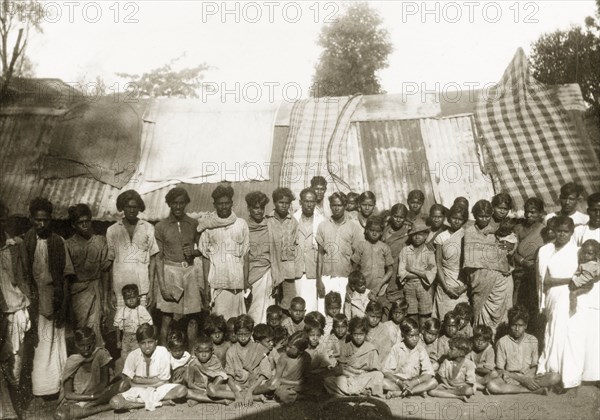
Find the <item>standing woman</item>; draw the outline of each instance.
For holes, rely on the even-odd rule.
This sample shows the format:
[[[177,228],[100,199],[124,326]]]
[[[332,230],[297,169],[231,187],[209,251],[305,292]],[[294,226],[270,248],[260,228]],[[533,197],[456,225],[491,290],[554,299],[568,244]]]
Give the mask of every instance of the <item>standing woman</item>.
[[[434,300],[434,308],[438,319],[444,319],[445,314],[453,310],[457,303],[462,302],[468,302],[468,298],[466,292],[467,288],[461,267],[461,261],[462,243],[465,231],[463,227],[468,218],[468,209],[459,205],[453,205],[448,213],[448,219],[449,228],[438,234],[434,240],[436,247],[436,261],[437,267],[436,286]]]
[[[118,196],[116,202],[117,211],[125,213],[122,219],[108,228],[106,236],[108,248],[108,265],[112,264],[112,297],[109,301],[116,301],[117,309],[125,306],[121,291],[126,284],[137,284],[141,299],[141,304],[147,307],[151,306],[154,300],[154,277],[156,256],[159,250],[155,238],[154,225],[138,218],[138,214],[145,211],[145,205],[139,194],[133,190],[127,190]]]
[[[358,210],[357,219],[363,229],[366,228],[366,223],[368,218],[373,215],[376,203],[376,198],[373,192],[369,191],[365,191],[359,196],[358,201]]]
[[[492,199],[491,203],[493,210],[492,214],[492,218],[490,222],[490,227],[496,230],[500,225],[508,216],[513,207],[513,202],[511,196],[507,193],[502,192],[495,195]]]
[[[563,357],[568,335],[569,313],[569,285],[578,267],[578,247],[571,239],[574,232],[574,221],[568,216],[558,216],[555,220],[555,229],[556,237],[554,243],[547,244],[540,248],[537,263],[537,273],[540,308],[546,316],[547,322],[544,337],[544,349],[539,359],[538,366],[538,374],[552,373],[561,374],[563,370]]]
[[[492,204],[486,200],[480,200],[473,206],[472,213],[475,219],[475,224],[466,228],[464,234],[464,246],[463,253],[464,265],[471,288],[475,325],[487,325],[495,332],[500,323],[507,321],[507,311],[512,305],[512,298],[513,282],[508,261],[508,251],[498,244],[495,235],[496,227],[490,226],[493,212]]]
[[[189,347],[193,348],[197,334],[197,320],[193,315],[198,314],[202,308],[202,300],[200,290],[200,283],[193,266],[195,257],[201,257],[200,251],[193,248],[199,237],[197,230],[199,222],[185,214],[185,208],[191,201],[186,190],[180,187],[174,187],[167,193],[165,200],[170,209],[170,215],[158,223],[155,228],[155,235],[159,250],[157,261],[157,276],[160,293],[157,294],[157,307],[162,313],[161,327],[159,341],[161,345],[166,344],[167,334],[174,316],[187,318],[187,335]]]
[[[96,338],[96,347],[104,347],[100,326],[102,315],[105,308],[105,299],[108,295],[108,277],[107,272],[101,269],[107,266],[108,249],[105,237],[93,234],[91,223],[92,215],[90,208],[84,204],[79,204],[69,207],[68,212],[70,221],[75,233],[65,241],[68,250],[75,270],[76,280],[70,284],[70,295],[71,307],[75,323],[72,329],[80,329],[87,326],[94,331]]]
[[[533,332],[535,328],[535,321],[537,317],[539,304],[538,300],[536,278],[536,261],[538,250],[545,244],[541,233],[544,226],[543,222],[544,212],[544,204],[541,199],[533,197],[526,200],[524,206],[524,222],[515,226],[515,233],[518,239],[518,244],[515,251],[513,259],[514,266],[513,277],[514,284],[513,299],[513,305],[521,305],[528,310],[530,317],[529,327]]]

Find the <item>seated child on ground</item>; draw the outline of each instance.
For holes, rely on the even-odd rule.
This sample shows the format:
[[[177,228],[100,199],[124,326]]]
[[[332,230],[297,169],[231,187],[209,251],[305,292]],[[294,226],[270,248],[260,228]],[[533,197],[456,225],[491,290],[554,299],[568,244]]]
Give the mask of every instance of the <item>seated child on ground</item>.
[[[330,291],[325,296],[324,301],[325,307],[326,323],[324,331],[325,334],[330,334],[332,331],[333,322],[333,318],[342,311],[342,305],[341,296],[338,292]]]
[[[213,352],[219,359],[223,367],[226,361],[225,355],[232,343],[231,341],[227,339],[228,335],[228,328],[227,323],[222,315],[210,314],[204,324],[204,334],[210,337],[213,342]]]
[[[266,315],[267,323],[270,327],[275,328],[282,325],[282,321],[284,317],[283,310],[280,306],[276,305],[271,305],[267,308]]]
[[[169,401],[186,397],[187,390],[183,385],[169,383],[171,368],[170,362],[171,356],[169,352],[165,347],[157,345],[157,334],[154,326],[146,323],[140,326],[136,332],[139,348],[131,352],[127,357],[123,370],[124,380],[131,385],[130,389],[111,398],[110,405],[114,410],[132,409],[145,407],[148,411],[153,411],[156,407],[160,407],[164,401]]]
[[[186,381],[188,389],[187,392],[188,405],[193,406],[198,402],[217,403],[227,404],[235,398],[234,394],[227,385],[228,377],[219,359],[213,351],[214,343],[212,339],[205,335],[201,335],[198,339],[194,351],[194,356],[187,367],[187,376]]]
[[[366,341],[366,336],[369,329],[367,319],[355,317],[350,320],[349,327],[350,340],[341,344],[340,349],[340,355],[338,359],[338,370],[339,376],[330,376],[324,379],[324,386],[328,393],[337,396],[369,395],[382,397],[383,393],[383,376],[377,350],[372,344]]]
[[[569,286],[570,292],[570,316],[573,316],[576,312],[578,296],[584,295],[590,292],[594,286],[598,282],[600,271],[600,243],[592,239],[587,239],[582,245],[579,251],[579,266]],[[591,296],[591,299],[597,299],[597,294],[596,297]],[[597,308],[598,302],[595,302]]]
[[[388,328],[392,341],[392,345],[393,345],[402,341],[402,337],[401,332],[399,326],[402,320],[407,316],[408,304],[404,298],[400,298],[392,303],[389,314],[389,320],[382,324]]]
[[[326,324],[326,318],[321,312],[317,311],[312,311],[308,313],[307,313],[304,319],[304,322],[310,321],[314,321],[318,323],[321,327],[322,330],[324,331]]]
[[[457,316],[453,312],[449,312],[444,316],[443,329],[443,335],[439,337],[438,342],[438,349],[437,353],[438,359],[438,364],[442,362],[446,356],[449,350],[449,340],[457,335],[458,328],[459,322]]]
[[[375,299],[370,290],[366,286],[366,280],[363,274],[359,271],[352,271],[348,277],[348,283],[349,293],[346,294],[344,306],[344,313],[348,319],[355,317],[364,317],[367,305]]]
[[[304,321],[306,304],[304,298],[297,296],[291,300],[290,307],[289,311],[290,317],[282,319],[281,325],[287,329],[290,336],[295,332],[299,331],[303,331],[304,327]]]
[[[77,353],[69,356],[66,362],[62,377],[62,386],[56,418],[62,420],[83,418],[112,409],[108,403],[111,398],[124,390],[123,382],[119,380],[109,384],[109,365],[111,357],[107,350],[101,347],[96,347],[96,335],[90,327],[85,327],[75,331],[75,345]]]
[[[368,321],[369,329],[366,340],[374,345],[378,352],[380,362],[381,366],[386,359],[391,349],[394,344],[392,335],[388,327],[381,323],[381,318],[383,314],[383,308],[381,303],[377,301],[372,301],[367,305],[366,312],[366,320]]]
[[[329,353],[333,363],[337,364],[337,359],[340,354],[340,348],[342,344],[346,341],[347,337],[348,325],[348,321],[344,314],[338,314],[334,316],[333,323],[332,332],[327,336],[325,340],[325,344],[330,353]]]
[[[436,318],[430,318],[426,320],[422,327],[422,340],[425,347],[428,353],[433,369],[437,372],[439,365],[438,347],[439,345],[439,335],[441,327],[439,320]]]
[[[181,384],[185,385],[185,379],[187,371],[187,366],[192,356],[185,350],[186,346],[184,333],[179,330],[174,330],[169,333],[167,339],[167,347],[171,355],[171,383]]]
[[[281,403],[292,403],[296,401],[298,397],[306,388],[305,383],[310,373],[311,357],[306,351],[309,344],[309,340],[305,332],[295,332],[289,339],[285,347],[285,351],[281,356],[278,362],[276,372],[273,378],[269,383],[270,389],[275,390],[275,399]]]
[[[534,336],[525,333],[529,317],[528,312],[521,306],[516,306],[508,310],[509,333],[499,340],[496,347],[496,367],[499,376],[489,381],[486,388],[489,393],[496,394],[539,393],[546,394],[548,388],[558,383],[561,379],[560,374],[552,372],[536,376],[536,371],[538,359],[538,341]]]
[[[434,378],[435,374],[425,347],[419,342],[420,338],[418,323],[413,319],[407,318],[402,321],[400,325],[403,337],[403,341],[394,345],[391,350],[383,366],[384,374],[384,389],[388,391],[387,398],[404,397],[410,395],[420,395],[436,387],[437,383]]]
[[[494,349],[491,343],[493,332],[489,326],[479,325],[474,328],[473,337],[473,345],[472,350],[467,356],[467,358],[475,363],[476,369],[476,390],[484,390],[489,380],[496,376],[495,367],[495,354]]]
[[[226,356],[227,361],[225,369],[230,379],[228,383],[235,396],[235,400],[239,404],[247,405],[252,403],[252,401],[262,401],[261,394],[271,391],[265,384],[272,375],[270,363],[267,355],[268,351],[262,344],[251,341],[252,334],[254,327],[254,321],[247,315],[240,315],[235,322],[235,333],[238,341],[228,349]]]
[[[274,373],[275,369],[276,359],[274,353],[278,353],[274,349],[274,336],[273,329],[266,324],[257,324],[254,328],[252,335],[253,341],[263,346],[267,354],[272,372]]]
[[[473,336],[473,331],[472,322],[474,314],[472,306],[465,302],[459,302],[452,311],[458,318],[458,328],[455,336],[461,337],[470,338]]]
[[[238,317],[232,317],[227,320],[227,341],[228,341],[232,344],[233,344],[237,342],[237,338],[235,332],[235,322],[237,318]]]
[[[469,338],[456,336],[449,341],[450,349],[446,359],[442,362],[437,373],[437,379],[440,382],[437,387],[429,392],[430,396],[442,398],[454,398],[461,399],[466,402],[467,398],[474,395],[474,389],[476,380],[475,369],[475,364],[465,356],[471,351],[471,341]]]
[[[306,351],[311,357],[311,372],[314,374],[321,374],[329,368],[335,365],[335,362],[332,362],[330,352],[324,340],[322,340],[323,332],[321,325],[316,320],[310,319],[305,319],[305,325],[304,332],[308,335],[309,341],[309,345]]]
[[[146,308],[140,304],[140,299],[138,286],[134,284],[127,284],[122,289],[122,294],[125,306],[117,309],[114,319],[114,325],[118,330],[117,342],[120,347],[121,351],[120,365],[116,368],[120,372],[128,354],[139,347],[136,337],[136,332],[139,326],[145,323],[153,325],[152,319]]]
[[[273,328],[273,336],[275,356],[275,361],[276,363],[278,358],[285,350],[285,346],[287,343],[289,336],[287,329],[281,326]]]

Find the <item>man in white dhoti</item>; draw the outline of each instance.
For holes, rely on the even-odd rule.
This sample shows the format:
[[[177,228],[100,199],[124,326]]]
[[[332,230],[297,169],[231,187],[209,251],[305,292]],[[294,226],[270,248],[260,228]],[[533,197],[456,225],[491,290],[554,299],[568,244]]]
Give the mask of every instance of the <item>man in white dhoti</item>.
[[[32,304],[32,319],[37,325],[32,326],[33,332],[37,331],[37,344],[34,355],[32,377],[32,391],[34,396],[44,396],[58,393],[60,389],[60,379],[67,357],[65,338],[65,320],[67,312],[68,281],[67,277],[75,274],[71,260],[63,239],[50,231],[49,227],[51,220],[53,208],[52,204],[45,198],[35,198],[30,204],[29,208],[31,220],[33,226],[24,236],[24,240],[29,268],[29,272],[33,278],[32,284],[36,290]]]

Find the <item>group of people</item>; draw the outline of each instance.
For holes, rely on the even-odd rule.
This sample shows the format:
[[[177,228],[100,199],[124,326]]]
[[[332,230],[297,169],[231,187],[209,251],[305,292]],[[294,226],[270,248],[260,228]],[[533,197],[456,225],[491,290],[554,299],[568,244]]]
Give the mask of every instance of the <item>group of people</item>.
[[[298,210],[292,212],[293,193],[286,187],[272,192],[273,212],[265,214],[270,198],[259,190],[246,195],[249,219],[238,218],[232,210],[234,190],[230,185],[217,185],[212,194],[215,211],[192,218],[184,211],[191,200],[185,188],[172,188],[165,198],[171,214],[154,225],[137,217],[146,207],[139,194],[131,189],[118,195],[116,206],[124,217],[108,228],[105,237],[93,233],[91,208],[81,203],[68,209],[74,234],[65,240],[50,230],[53,206],[46,198],[34,198],[29,207],[32,228],[21,237],[11,237],[5,228],[9,208],[0,201],[0,412],[21,416],[22,404],[18,396],[28,386],[34,396],[59,395],[58,419],[81,418],[103,411],[155,407],[187,399],[189,405],[206,402],[247,404],[272,399],[286,404],[319,393],[397,397],[421,394],[466,399],[478,390],[495,394],[560,392],[600,378],[600,191],[587,196],[587,215],[576,210],[583,197],[583,188],[574,182],[560,187],[560,211],[545,215],[544,203],[536,197],[525,200],[523,218],[517,218],[510,194],[501,193],[472,205],[460,196],[449,209],[437,203],[425,212],[423,191],[410,191],[405,203],[377,212],[376,195],[334,192],[325,200],[327,181],[318,175],[300,194]],[[120,356],[116,362],[105,347],[107,319],[118,335]]]

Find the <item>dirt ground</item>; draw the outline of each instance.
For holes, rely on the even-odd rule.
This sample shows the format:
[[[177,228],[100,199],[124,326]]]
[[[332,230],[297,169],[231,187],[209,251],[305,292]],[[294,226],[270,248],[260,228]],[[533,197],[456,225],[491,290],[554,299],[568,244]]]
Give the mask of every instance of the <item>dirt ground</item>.
[[[483,395],[479,393],[471,398],[468,403],[456,400],[414,397],[372,403],[366,400],[359,402],[333,401],[325,399],[299,402],[290,406],[281,406],[276,403],[256,403],[252,407],[242,408],[212,404],[200,404],[191,408],[185,403],[170,407],[162,407],[153,412],[140,410],[123,413],[106,412],[90,419],[147,420],[157,419],[180,420],[194,419],[201,420],[227,420],[231,419],[258,420],[299,420],[326,419],[345,420],[356,419],[365,420],[394,418],[392,419],[473,420],[525,420],[592,419],[596,420],[600,418],[600,389],[595,386],[582,386],[575,395],[558,395],[551,393],[547,396],[529,395],[504,396],[500,397]],[[55,403],[35,400],[27,411],[27,420],[42,420],[51,419],[55,408]]]

